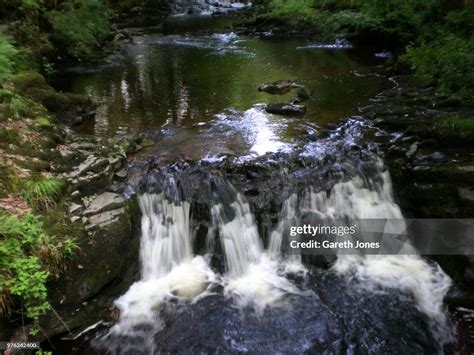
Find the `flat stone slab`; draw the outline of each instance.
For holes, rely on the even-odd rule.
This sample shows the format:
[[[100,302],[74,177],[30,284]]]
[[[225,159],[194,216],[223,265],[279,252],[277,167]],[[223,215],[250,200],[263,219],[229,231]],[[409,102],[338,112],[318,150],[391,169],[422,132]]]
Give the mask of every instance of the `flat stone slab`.
[[[116,193],[108,192],[104,192],[93,199],[87,206],[87,208],[83,214],[87,216],[92,215],[107,211],[114,210],[121,207],[125,204],[125,198],[120,195]]]
[[[121,215],[125,214],[125,208],[122,207],[111,211],[106,211],[93,215],[88,218],[88,223],[86,226],[86,230],[91,230],[103,228],[118,221]]]

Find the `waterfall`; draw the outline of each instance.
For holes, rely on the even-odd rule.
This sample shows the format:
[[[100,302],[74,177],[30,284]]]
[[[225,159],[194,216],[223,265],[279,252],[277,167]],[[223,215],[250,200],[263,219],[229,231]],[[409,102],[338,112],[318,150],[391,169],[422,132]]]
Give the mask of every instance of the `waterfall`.
[[[338,255],[337,260],[331,269],[335,272],[356,279],[361,287],[374,292],[396,290],[404,292],[413,297],[419,310],[427,315],[431,320],[431,327],[442,343],[450,342],[452,335],[443,309],[443,300],[452,283],[450,278],[444,273],[438,265],[431,264],[419,256],[415,255],[369,255],[365,256],[351,255]],[[383,171],[383,162],[379,159],[374,163],[378,170],[376,179],[368,179],[363,176],[356,176],[347,181],[336,183],[330,191],[315,192],[311,187],[298,199],[296,194],[289,197],[283,205],[279,225],[273,233],[270,245],[270,250],[273,255],[280,255],[284,236],[288,234],[288,225],[302,225],[301,215],[309,212],[316,215],[318,220],[337,223],[344,219],[347,224],[356,221],[362,224],[364,219],[384,219],[403,220],[403,216],[399,207],[394,201],[392,184],[388,171]],[[393,225],[387,224],[385,232],[397,235],[405,229],[403,225],[397,225],[395,231]]]
[[[310,222],[335,223],[350,223],[367,219],[388,219],[403,220],[402,212],[394,199],[390,176],[380,158],[371,161],[371,175],[367,176],[359,170],[350,170],[353,174],[341,174],[337,180],[324,191],[315,184],[302,184],[287,191],[287,199],[283,202],[276,222],[270,231],[267,239],[260,235],[256,216],[250,203],[244,195],[220,175],[180,172],[178,168],[168,170],[164,177],[155,178],[162,193],[145,193],[139,197],[139,205],[142,212],[140,249],[141,279],[133,284],[125,294],[116,300],[115,304],[120,311],[120,320],[108,333],[130,336],[144,335],[141,326],[147,324],[158,332],[164,325],[160,318],[160,313],[166,305],[198,300],[217,291],[243,309],[254,309],[256,315],[263,316],[267,307],[286,307],[294,295],[314,297],[313,293],[295,285],[294,276],[304,277],[308,274],[300,255],[287,255],[289,228]],[[381,255],[361,256],[354,251],[353,255],[339,254],[328,272],[346,277],[351,284],[368,292],[383,293],[400,292],[411,297],[419,310],[429,317],[433,332],[442,344],[451,339],[443,307],[443,299],[452,282],[437,265],[429,263],[418,255],[385,256]],[[193,255],[194,239],[192,213],[193,201],[199,201],[199,209],[208,210],[201,216],[207,216],[207,241],[203,242],[209,254],[221,249],[224,259],[224,272],[220,275],[210,267],[210,256]],[[192,192],[199,190],[197,199]],[[215,243],[220,243],[221,248],[217,248]]]
[[[188,13],[195,13],[208,14],[212,13],[216,11],[226,11],[244,8],[245,7],[250,5],[245,1],[227,0],[173,0],[173,6],[175,14]]]
[[[249,205],[240,194],[237,194],[236,199],[230,206],[236,215],[230,222],[225,214],[223,204],[213,206],[211,212],[215,223],[219,229],[219,233],[226,258],[226,265],[228,269],[228,275],[235,277],[242,275],[249,271],[249,268],[252,263],[256,263],[261,259],[262,253],[262,246],[255,221]]]
[[[125,294],[115,301],[115,305],[120,311],[120,321],[111,331],[118,333],[127,333],[139,324],[150,324],[156,327],[161,327],[161,322],[156,313],[162,306],[165,301],[171,298],[177,298],[190,299],[199,295],[215,280],[215,276],[203,256],[193,256],[192,251],[193,237],[190,226],[190,204],[184,201],[177,203],[169,201],[163,194],[151,194],[145,193],[139,197],[139,203],[142,213],[142,224],[140,252],[141,270],[142,279],[134,283]]]
[[[188,202],[182,202],[181,205],[176,205],[159,195],[153,194],[145,194],[139,199],[139,203],[142,213],[142,234],[140,250],[140,256],[142,264],[142,280],[158,279],[170,272],[172,268],[192,258],[192,238],[190,232],[190,217],[189,212],[190,206]]]
[[[255,219],[249,204],[241,194],[237,193],[235,200],[229,205],[233,213],[233,218],[225,213],[226,208],[221,204],[214,205],[211,210],[213,222],[217,227],[225,256],[227,270],[224,280],[225,294],[234,298],[241,307],[252,306],[261,315],[268,305],[276,306],[284,304],[281,299],[288,293],[301,293],[280,271],[278,262],[264,250]]]

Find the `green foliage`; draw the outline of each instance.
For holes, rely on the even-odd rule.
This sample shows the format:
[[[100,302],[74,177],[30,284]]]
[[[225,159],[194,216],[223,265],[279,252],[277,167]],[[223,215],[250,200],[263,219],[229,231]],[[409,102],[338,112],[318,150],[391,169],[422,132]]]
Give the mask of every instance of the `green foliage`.
[[[64,183],[51,176],[46,176],[36,180],[26,180],[24,183],[24,188],[22,194],[25,199],[29,204],[31,206],[36,209],[41,209],[48,210],[55,205],[55,198],[59,196]]]
[[[35,322],[39,319],[40,315],[51,308],[47,301],[47,290],[46,283],[51,273],[56,274],[60,263],[71,255],[77,247],[74,240],[66,237],[62,241],[48,235],[45,231],[40,217],[32,214],[28,214],[22,218],[15,215],[9,216],[0,214],[0,315],[5,316],[11,312],[14,305],[18,303],[25,316]]]
[[[48,277],[48,272],[42,270],[42,266],[38,257],[33,255],[37,253],[35,249],[45,245],[47,237],[43,230],[39,217],[29,214],[24,219],[20,219],[16,216],[8,216],[0,215],[0,232],[2,239],[0,242],[0,265],[1,269],[0,288],[1,297],[0,308],[3,314],[8,313],[11,305],[10,297],[15,295],[26,309],[26,315],[36,321],[39,316],[48,306],[46,300],[46,281]]]
[[[15,64],[15,57],[17,56],[18,52],[14,46],[11,37],[4,35],[0,33],[0,83],[8,77],[14,72]]]
[[[92,59],[100,49],[101,44],[111,35],[111,27],[106,17],[107,13],[107,9],[102,1],[98,0],[80,0],[75,3],[75,6],[68,8],[63,11],[51,11],[48,16],[54,30],[52,38],[62,46],[64,47],[69,55],[77,59]]]
[[[49,82],[51,79],[51,77],[56,71],[53,63],[46,63],[44,64],[43,65],[43,70],[45,75],[48,79]]]
[[[53,127],[53,125],[48,118],[43,117],[36,119],[36,126],[39,128],[45,129]]]
[[[413,70],[419,79],[438,85],[442,93],[450,94],[454,94],[466,99],[472,98],[474,94],[474,88],[472,84],[474,81],[474,38],[466,39],[450,34],[441,37],[435,41],[427,43],[423,43],[418,46],[409,46],[402,58]]]
[[[474,132],[474,117],[465,117],[457,115],[452,115],[441,120],[440,125],[441,127],[449,129],[455,132],[462,133],[470,133]]]
[[[10,114],[15,118],[18,119],[23,115],[27,113],[28,112],[28,108],[26,100],[21,96],[15,93],[14,92],[10,99],[8,106]]]
[[[474,40],[472,36],[474,28],[474,3],[470,1],[424,0],[389,0],[385,1],[339,0],[268,0],[268,6],[261,5],[260,9],[265,15],[259,19],[264,23],[298,32],[316,34],[323,40],[329,37],[344,36],[354,42],[387,46],[399,53],[406,52],[401,58],[415,73],[418,78],[435,84],[443,94],[454,95],[464,99],[472,99],[474,94],[472,83],[474,79]]]

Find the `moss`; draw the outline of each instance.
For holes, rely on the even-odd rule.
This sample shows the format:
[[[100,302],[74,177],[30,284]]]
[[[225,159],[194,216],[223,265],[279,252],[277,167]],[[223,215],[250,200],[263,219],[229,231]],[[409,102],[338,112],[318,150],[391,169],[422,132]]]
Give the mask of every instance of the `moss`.
[[[9,82],[13,85],[15,89],[21,93],[28,94],[31,89],[39,88],[46,89],[52,89],[46,82],[45,78],[37,72],[33,71],[23,71],[9,78]]]
[[[82,225],[78,224],[74,224],[70,222],[65,212],[67,209],[67,205],[69,202],[68,196],[62,196],[54,207],[50,209],[44,217],[44,228],[50,235],[67,236],[79,240],[83,238],[83,233],[84,233]]]
[[[9,144],[13,144],[17,143],[19,138],[19,134],[17,131],[5,129],[6,128],[1,128],[0,131],[0,141],[3,143]]]
[[[432,130],[432,134],[434,138],[438,139],[441,144],[463,145],[474,143],[474,117],[465,117],[457,115],[450,115],[438,119],[435,124]]]
[[[40,129],[45,129],[52,128],[53,126],[51,122],[50,122],[48,118],[42,117],[38,119],[37,118],[36,124],[35,126]]]

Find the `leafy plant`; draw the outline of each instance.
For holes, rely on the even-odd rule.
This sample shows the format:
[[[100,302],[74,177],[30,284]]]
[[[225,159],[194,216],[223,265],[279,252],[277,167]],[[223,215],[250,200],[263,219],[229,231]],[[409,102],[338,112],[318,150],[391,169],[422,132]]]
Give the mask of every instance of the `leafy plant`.
[[[77,247],[74,240],[66,237],[60,241],[56,237],[48,235],[44,229],[41,217],[32,214],[28,214],[22,218],[15,215],[9,216],[0,214],[0,316],[5,316],[11,313],[14,305],[19,304],[16,308],[21,310],[25,316],[34,322],[38,321],[39,317],[50,308],[47,299],[47,290],[46,283],[50,275],[57,273],[57,263],[69,257]]]
[[[12,38],[8,36],[4,35],[0,33],[0,83],[4,81],[5,79],[13,73],[15,64],[15,58],[18,53],[17,49],[14,47]]]
[[[19,119],[24,114],[28,111],[28,106],[26,100],[21,96],[14,92],[10,99],[8,106],[10,114],[16,119]]]
[[[106,17],[107,10],[103,2],[96,0],[79,0],[77,8],[70,8],[64,11],[52,11],[49,15],[49,19],[54,29],[53,37],[65,48],[69,55],[78,59],[91,58],[99,48],[99,47],[111,33],[111,27]]]
[[[415,46],[408,47],[405,54],[402,58],[413,70],[419,79],[438,85],[442,93],[458,95],[463,98],[472,98],[474,94],[474,88],[472,84],[474,81],[474,38],[466,39],[450,34],[441,37],[436,41]]]

